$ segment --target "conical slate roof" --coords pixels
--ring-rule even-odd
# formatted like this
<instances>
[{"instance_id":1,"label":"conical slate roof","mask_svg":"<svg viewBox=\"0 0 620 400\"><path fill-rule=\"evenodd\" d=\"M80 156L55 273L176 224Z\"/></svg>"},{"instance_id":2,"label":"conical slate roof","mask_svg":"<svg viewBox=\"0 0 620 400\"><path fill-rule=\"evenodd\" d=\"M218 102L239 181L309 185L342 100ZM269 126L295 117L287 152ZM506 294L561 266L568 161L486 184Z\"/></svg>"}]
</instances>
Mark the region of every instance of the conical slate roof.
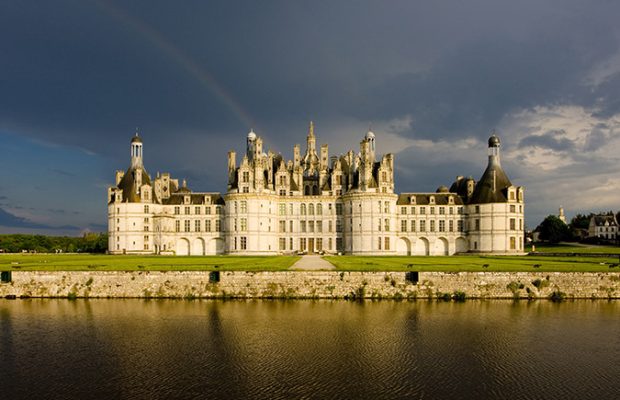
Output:
<instances>
[{"instance_id":1,"label":"conical slate roof","mask_svg":"<svg viewBox=\"0 0 620 400\"><path fill-rule=\"evenodd\" d=\"M512 184L502 168L499 162L494 160L490 160L489 164L480 180L477 183L469 203L472 204L498 203L507 202L507 188L513 185Z\"/></svg>"},{"instance_id":2,"label":"conical slate roof","mask_svg":"<svg viewBox=\"0 0 620 400\"><path fill-rule=\"evenodd\" d=\"M142 172L142 185L151 185L151 181L149 176L145 169L141 167L135 168L130 167L124 175L118 185L118 188L123 190L123 200L127 202L141 202L141 199L138 193L138 189L135 184L135 173L139 168Z\"/></svg>"}]
</instances>

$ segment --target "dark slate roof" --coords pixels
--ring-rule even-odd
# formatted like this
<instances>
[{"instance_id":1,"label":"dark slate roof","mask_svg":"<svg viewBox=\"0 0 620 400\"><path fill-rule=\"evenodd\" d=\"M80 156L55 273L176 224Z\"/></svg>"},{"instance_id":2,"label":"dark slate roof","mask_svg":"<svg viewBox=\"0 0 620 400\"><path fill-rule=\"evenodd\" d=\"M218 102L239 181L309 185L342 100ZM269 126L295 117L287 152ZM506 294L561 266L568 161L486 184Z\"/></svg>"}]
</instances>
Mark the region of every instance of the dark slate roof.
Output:
<instances>
[{"instance_id":1,"label":"dark slate roof","mask_svg":"<svg viewBox=\"0 0 620 400\"><path fill-rule=\"evenodd\" d=\"M137 192L137 189L135 183L135 173L137 169L129 168L126 172L121 180L118 185L118 188L123 190L123 201L128 202L141 202L141 198ZM142 171L142 185L151 185L151 181L149 176L145 169L141 167L138 168Z\"/></svg>"},{"instance_id":2,"label":"dark slate roof","mask_svg":"<svg viewBox=\"0 0 620 400\"><path fill-rule=\"evenodd\" d=\"M451 196L454 200L453 205L463 205L464 203L462 198L454 193L401 193L397 200L397 205L430 205L430 197L434 195L435 201L434 205L449 205L449 199ZM411 197L415 197L415 203L411 204Z\"/></svg>"},{"instance_id":3,"label":"dark slate roof","mask_svg":"<svg viewBox=\"0 0 620 400\"><path fill-rule=\"evenodd\" d=\"M612 215L595 215L594 217L593 215L594 221L596 226L604 226L606 222L607 222L609 226L613 226L617 225L617 223L614 216Z\"/></svg>"},{"instance_id":4,"label":"dark slate roof","mask_svg":"<svg viewBox=\"0 0 620 400\"><path fill-rule=\"evenodd\" d=\"M190 193L190 205L200 205L205 204L204 197L208 195L211 199L211 204L218 205L223 205L224 201L223 197L218 193ZM168 199L163 200L162 204L171 205L183 205L184 201L185 193L176 193L171 195Z\"/></svg>"},{"instance_id":5,"label":"dark slate roof","mask_svg":"<svg viewBox=\"0 0 620 400\"><path fill-rule=\"evenodd\" d=\"M498 162L490 162L480 180L476 185L473 193L469 202L471 204L502 203L507 201L507 188L513 185L512 184Z\"/></svg>"}]
</instances>

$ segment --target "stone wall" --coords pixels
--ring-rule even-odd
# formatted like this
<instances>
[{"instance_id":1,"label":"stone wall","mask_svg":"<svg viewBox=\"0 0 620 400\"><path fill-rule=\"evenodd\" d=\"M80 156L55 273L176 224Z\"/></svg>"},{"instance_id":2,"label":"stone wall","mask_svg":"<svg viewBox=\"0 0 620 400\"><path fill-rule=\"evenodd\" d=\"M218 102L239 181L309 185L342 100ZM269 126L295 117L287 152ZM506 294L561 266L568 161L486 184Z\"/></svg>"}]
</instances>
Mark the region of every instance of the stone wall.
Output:
<instances>
[{"instance_id":1,"label":"stone wall","mask_svg":"<svg viewBox=\"0 0 620 400\"><path fill-rule=\"evenodd\" d=\"M323 298L416 299L441 298L448 299L457 292L463 292L467 298L548 298L553 292L562 291L568 298L608 299L620 297L620 273L459 272L455 273L433 272L408 273L402 272L337 272L333 271L237 272L180 271L168 272L133 271L129 272L36 272L14 271L10 283L0 283L0 297L47 297L134 298Z\"/></svg>"}]
</instances>

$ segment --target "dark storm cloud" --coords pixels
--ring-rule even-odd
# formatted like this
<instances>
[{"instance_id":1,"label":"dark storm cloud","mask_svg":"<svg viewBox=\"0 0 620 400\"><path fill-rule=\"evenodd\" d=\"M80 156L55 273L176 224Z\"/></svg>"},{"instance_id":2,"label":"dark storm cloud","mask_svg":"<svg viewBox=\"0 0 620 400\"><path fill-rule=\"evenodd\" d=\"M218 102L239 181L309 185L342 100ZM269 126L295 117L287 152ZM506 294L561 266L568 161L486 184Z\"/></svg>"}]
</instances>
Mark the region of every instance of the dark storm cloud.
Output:
<instances>
[{"instance_id":1,"label":"dark storm cloud","mask_svg":"<svg viewBox=\"0 0 620 400\"><path fill-rule=\"evenodd\" d=\"M351 120L358 126L407 118L412 122L393 131L402 137L437 141L473 137L483 141L505 116L519 110L566 104L592 108L595 117L609 117L620 111L620 68L614 58L620 47L620 3L597 1L509 1L483 0L440 2L341 2L237 1L172 3L158 0L129 2L60 0L53 2L2 2L0 12L0 130L59 146L78 149L105 159L111 171L128 167L128 140L137 127L145 139L145 160L148 172L168 171L197 190L225 190L226 150L242 150L245 132L252 126L263 134L274 151L289 154L288 144L304 141L307 121L313 118L320 126L345 126ZM458 161L429 169L423 155L407 150L398 161L397 181L402 190L432 190L459 175L479 174L485 161ZM576 153L572 141L553 131L524 138L508 131L502 137L514 135L519 144ZM595 151L611 139L607 129L599 126L590 132L583 151ZM83 174L77 161L74 169L54 168L49 171L70 179ZM330 144L341 131L319 130L321 140Z\"/></svg>"},{"instance_id":2,"label":"dark storm cloud","mask_svg":"<svg viewBox=\"0 0 620 400\"><path fill-rule=\"evenodd\" d=\"M16 216L5 210L0 208L0 226L15 228L35 229L56 230L60 230L64 231L71 230L79 230L79 228L75 226L68 225L58 226L53 226L45 224L36 223L29 220L25 218Z\"/></svg>"},{"instance_id":3,"label":"dark storm cloud","mask_svg":"<svg viewBox=\"0 0 620 400\"><path fill-rule=\"evenodd\" d=\"M519 143L519 147L526 147L530 146L546 148L558 151L567 151L575 149L575 143L571 140L563 136L565 135L565 131L561 130L552 130L554 131L549 131L541 135L534 135L523 138Z\"/></svg>"}]
</instances>

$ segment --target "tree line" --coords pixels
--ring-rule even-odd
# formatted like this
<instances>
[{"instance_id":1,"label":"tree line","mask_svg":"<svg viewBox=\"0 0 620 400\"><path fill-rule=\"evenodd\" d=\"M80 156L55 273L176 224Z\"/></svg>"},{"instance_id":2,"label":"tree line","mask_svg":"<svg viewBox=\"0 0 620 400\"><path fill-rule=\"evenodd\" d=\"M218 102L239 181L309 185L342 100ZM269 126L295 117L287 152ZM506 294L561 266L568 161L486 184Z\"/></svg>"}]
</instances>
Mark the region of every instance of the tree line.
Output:
<instances>
[{"instance_id":1,"label":"tree line","mask_svg":"<svg viewBox=\"0 0 620 400\"><path fill-rule=\"evenodd\" d=\"M556 215L548 215L535 230L539 232L540 239L552 243L557 243L563 241L570 241L574 242L579 241L588 241L589 239L585 239L580 235L580 231L588 230L591 218L594 216L599 214L589 213L591 214L576 214L571 220L569 224L566 224L559 219ZM620 211L615 216L617 221L620 220ZM606 213L606 215L615 215L612 211Z\"/></svg>"},{"instance_id":2,"label":"tree line","mask_svg":"<svg viewBox=\"0 0 620 400\"><path fill-rule=\"evenodd\" d=\"M108 246L108 237L107 233L88 233L80 237L58 236L33 235L25 234L10 234L0 235L0 251L7 253L33 252L42 253L58 253L56 252L69 253L81 252L84 253L106 253Z\"/></svg>"}]
</instances>

